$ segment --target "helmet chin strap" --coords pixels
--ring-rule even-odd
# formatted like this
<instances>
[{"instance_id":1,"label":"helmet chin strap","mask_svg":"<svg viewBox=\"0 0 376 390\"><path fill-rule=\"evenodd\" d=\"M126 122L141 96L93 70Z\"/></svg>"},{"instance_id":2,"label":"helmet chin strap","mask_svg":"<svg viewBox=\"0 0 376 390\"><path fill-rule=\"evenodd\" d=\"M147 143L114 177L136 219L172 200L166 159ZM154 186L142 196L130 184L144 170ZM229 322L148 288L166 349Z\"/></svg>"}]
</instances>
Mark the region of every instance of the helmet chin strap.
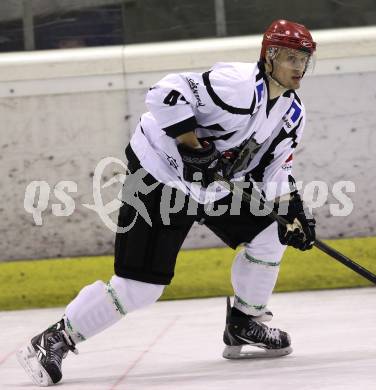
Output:
<instances>
[{"instance_id":1,"label":"helmet chin strap","mask_svg":"<svg viewBox=\"0 0 376 390\"><path fill-rule=\"evenodd\" d=\"M275 85L280 88L285 89L283 90L288 90L288 88L286 87L275 78L272 75L274 69L274 65L272 59L270 62L271 67L271 71L270 72L266 72L266 75L269 81L270 81Z\"/></svg>"},{"instance_id":2,"label":"helmet chin strap","mask_svg":"<svg viewBox=\"0 0 376 390\"><path fill-rule=\"evenodd\" d=\"M288 88L282 85L278 80L273 77L272 76L272 75L268 73L266 74L269 81L273 82L276 86L285 90L289 89Z\"/></svg>"}]
</instances>

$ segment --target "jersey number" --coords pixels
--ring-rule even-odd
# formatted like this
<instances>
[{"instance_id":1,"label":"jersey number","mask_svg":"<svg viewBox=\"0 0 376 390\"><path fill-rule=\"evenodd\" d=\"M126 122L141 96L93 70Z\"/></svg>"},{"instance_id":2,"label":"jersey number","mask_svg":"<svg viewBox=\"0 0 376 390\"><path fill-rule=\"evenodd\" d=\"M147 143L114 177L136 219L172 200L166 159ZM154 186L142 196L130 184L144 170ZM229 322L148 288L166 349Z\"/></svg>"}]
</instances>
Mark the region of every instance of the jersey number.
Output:
<instances>
[{"instance_id":1,"label":"jersey number","mask_svg":"<svg viewBox=\"0 0 376 390\"><path fill-rule=\"evenodd\" d=\"M181 93L175 90L171 90L165 98L163 102L165 104L172 106L176 105L179 98L180 96L180 100L186 102L184 103L189 104L184 97L184 96L181 95Z\"/></svg>"}]
</instances>

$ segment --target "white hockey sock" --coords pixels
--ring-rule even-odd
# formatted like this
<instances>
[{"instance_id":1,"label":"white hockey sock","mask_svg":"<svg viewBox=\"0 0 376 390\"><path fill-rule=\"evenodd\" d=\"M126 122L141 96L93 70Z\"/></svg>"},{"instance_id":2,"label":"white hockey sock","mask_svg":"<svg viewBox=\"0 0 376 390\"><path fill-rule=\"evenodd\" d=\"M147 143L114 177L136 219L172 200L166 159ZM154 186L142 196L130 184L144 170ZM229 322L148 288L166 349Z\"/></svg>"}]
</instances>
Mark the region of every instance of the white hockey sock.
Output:
<instances>
[{"instance_id":1,"label":"white hockey sock","mask_svg":"<svg viewBox=\"0 0 376 390\"><path fill-rule=\"evenodd\" d=\"M279 267L279 263L267 263L248 255L242 250L236 257L232 267L232 283L235 294L234 307L249 315L258 316L262 315L266 311L266 306L271 295L278 275Z\"/></svg>"},{"instance_id":2,"label":"white hockey sock","mask_svg":"<svg viewBox=\"0 0 376 390\"><path fill-rule=\"evenodd\" d=\"M238 253L234 261L232 268L232 283L235 294L234 307L249 315L260 316L264 313L278 277L280 262L286 247L280 244L278 237L277 223L273 223L257 235L251 242L247 244L245 249Z\"/></svg>"},{"instance_id":3,"label":"white hockey sock","mask_svg":"<svg viewBox=\"0 0 376 390\"><path fill-rule=\"evenodd\" d=\"M146 283L119 277L114 275L107 284L101 281L97 281L83 288L72 302L70 302L66 308L64 318L67 330L75 343L82 341L100 332L109 327L118 321L127 313L148 305L156 301L161 295L165 286Z\"/></svg>"}]
</instances>

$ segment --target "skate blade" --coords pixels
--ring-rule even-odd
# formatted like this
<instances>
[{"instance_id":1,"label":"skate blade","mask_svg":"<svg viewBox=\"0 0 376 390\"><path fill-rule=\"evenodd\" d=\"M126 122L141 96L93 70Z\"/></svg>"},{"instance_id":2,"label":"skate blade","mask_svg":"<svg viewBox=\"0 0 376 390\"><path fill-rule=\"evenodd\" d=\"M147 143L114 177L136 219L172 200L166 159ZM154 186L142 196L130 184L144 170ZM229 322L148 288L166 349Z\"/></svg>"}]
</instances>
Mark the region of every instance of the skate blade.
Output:
<instances>
[{"instance_id":1,"label":"skate blade","mask_svg":"<svg viewBox=\"0 0 376 390\"><path fill-rule=\"evenodd\" d=\"M268 358L272 358L284 356L290 354L293 350L291 346L285 348L277 349L269 349L265 348L260 345L255 344L253 345L226 346L223 352L223 357L227 359L245 359Z\"/></svg>"},{"instance_id":2,"label":"skate blade","mask_svg":"<svg viewBox=\"0 0 376 390\"><path fill-rule=\"evenodd\" d=\"M32 379L33 383L41 387L46 387L54 384L53 383L50 377L44 368L40 364L35 351L30 342L29 344L19 350L16 354L17 359L20 364L24 369L31 379Z\"/></svg>"}]
</instances>

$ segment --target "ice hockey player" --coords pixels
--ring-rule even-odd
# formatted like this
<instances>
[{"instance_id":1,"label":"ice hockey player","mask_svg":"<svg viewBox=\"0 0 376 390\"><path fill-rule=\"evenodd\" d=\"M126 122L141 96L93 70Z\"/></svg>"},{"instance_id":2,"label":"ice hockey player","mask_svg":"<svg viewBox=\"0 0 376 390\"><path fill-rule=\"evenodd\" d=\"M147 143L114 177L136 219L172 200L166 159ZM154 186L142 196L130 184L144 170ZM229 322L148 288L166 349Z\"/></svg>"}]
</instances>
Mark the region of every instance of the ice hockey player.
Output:
<instances>
[{"instance_id":1,"label":"ice hockey player","mask_svg":"<svg viewBox=\"0 0 376 390\"><path fill-rule=\"evenodd\" d=\"M177 254L193 223L197 221L205 225L233 249L244 243L244 247L235 257L232 268L232 283L235 295L233 308L228 299L226 324L223 338L225 345L223 356L227 358L248 358L258 356L257 351L265 357L287 356L292 350L289 335L282 330L268 327L265 322L273 317L267 306L277 279L281 259L287 244L302 250L311 249L315 239L315 221L306 210L294 184L291 174L292 155L301 138L305 122L305 109L296 92L311 63L316 47L310 33L303 25L284 20L277 20L270 25L264 34L259 61L255 63L217 63L208 72L170 74L151 87L146 96L147 113L143 114L134 134L126 150L130 178L142 168L144 172L143 183L154 190L138 193L137 198L145 207L152 223L141 217L133 206L125 202L120 210L115 246L115 272L109 282L97 281L83 288L66 308L62 319L31 339L30 343L18 352L18 360L36 384L46 386L59 382L62 377L61 364L68 351L76 351L76 345L109 327L131 312L157 301L173 276ZM222 207L234 204L232 195L213 178L216 171L237 183L249 183L251 188L258 187L266 199L273 202L275 208L287 203L285 218L291 223L286 227L280 226L265 215L250 212L249 204L241 203L238 213L231 206L221 213L215 213ZM162 216L162 204L168 188L171 200L183 195L184 205L170 216L168 224ZM191 212L192 199L197 206L196 213ZM120 231L133 223L133 227L125 232Z\"/></svg>"}]
</instances>

